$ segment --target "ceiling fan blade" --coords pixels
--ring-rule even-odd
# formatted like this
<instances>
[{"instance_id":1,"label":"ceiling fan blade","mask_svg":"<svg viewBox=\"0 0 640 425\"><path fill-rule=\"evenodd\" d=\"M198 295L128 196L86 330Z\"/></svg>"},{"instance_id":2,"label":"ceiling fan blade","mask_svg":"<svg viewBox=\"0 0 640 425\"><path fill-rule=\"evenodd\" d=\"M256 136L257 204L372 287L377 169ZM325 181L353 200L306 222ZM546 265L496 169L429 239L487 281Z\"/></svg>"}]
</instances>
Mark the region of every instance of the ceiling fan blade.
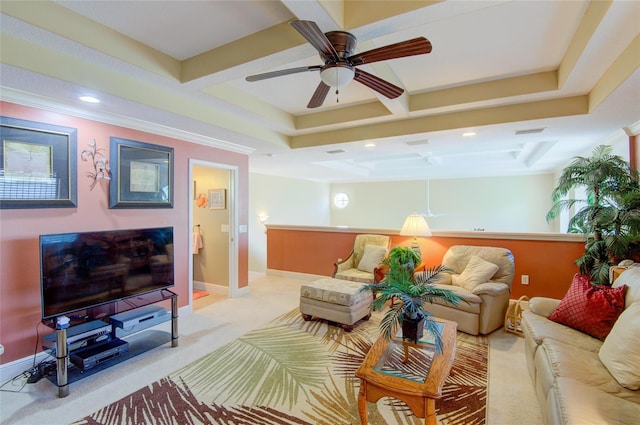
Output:
<instances>
[{"instance_id":1,"label":"ceiling fan blade","mask_svg":"<svg viewBox=\"0 0 640 425\"><path fill-rule=\"evenodd\" d=\"M246 81L252 82L272 78L291 74L312 71L320 71L323 66L308 66L306 67L300 67L281 70L259 74L249 76L245 77Z\"/></svg>"},{"instance_id":2,"label":"ceiling fan blade","mask_svg":"<svg viewBox=\"0 0 640 425\"><path fill-rule=\"evenodd\" d=\"M311 21L298 20L290 22L290 25L297 31L314 47L319 51L324 58L331 58L335 60L339 59L338 54L334 47L325 35L320 29L315 22Z\"/></svg>"},{"instance_id":3,"label":"ceiling fan blade","mask_svg":"<svg viewBox=\"0 0 640 425\"><path fill-rule=\"evenodd\" d=\"M391 83L376 76L361 70L355 68L355 74L354 79L364 85L380 93L388 98L393 99L399 97L405 90Z\"/></svg>"},{"instance_id":4,"label":"ceiling fan blade","mask_svg":"<svg viewBox=\"0 0 640 425\"><path fill-rule=\"evenodd\" d=\"M413 39L397 43L374 49L349 57L348 60L355 66L380 61L430 53L432 50L432 45L425 37L419 37Z\"/></svg>"},{"instance_id":5,"label":"ceiling fan blade","mask_svg":"<svg viewBox=\"0 0 640 425\"><path fill-rule=\"evenodd\" d=\"M321 81L318 86L311 98L306 108L316 108L322 105L331 87L327 85Z\"/></svg>"}]
</instances>

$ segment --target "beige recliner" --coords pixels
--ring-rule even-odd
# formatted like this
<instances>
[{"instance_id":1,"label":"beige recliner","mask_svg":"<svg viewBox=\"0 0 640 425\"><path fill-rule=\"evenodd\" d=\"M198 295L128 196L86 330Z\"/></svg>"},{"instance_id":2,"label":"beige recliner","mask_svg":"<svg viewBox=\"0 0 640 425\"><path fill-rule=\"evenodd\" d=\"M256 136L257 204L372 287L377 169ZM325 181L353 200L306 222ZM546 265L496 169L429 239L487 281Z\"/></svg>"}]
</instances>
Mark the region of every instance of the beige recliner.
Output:
<instances>
[{"instance_id":1,"label":"beige recliner","mask_svg":"<svg viewBox=\"0 0 640 425\"><path fill-rule=\"evenodd\" d=\"M378 280L376 276L380 277L383 274L377 270L383 258L387 255L390 244L390 237L385 235L361 234L356 236L353 249L349 256L345 259L334 264L333 278L369 284L375 283Z\"/></svg>"},{"instance_id":2,"label":"beige recliner","mask_svg":"<svg viewBox=\"0 0 640 425\"><path fill-rule=\"evenodd\" d=\"M437 317L458 322L458 330L472 335L487 334L503 326L504 318L508 306L515 267L513 254L507 248L457 245L450 247L443 257L442 264L451 270L443 273L435 286L451 290L464 300L456 306L442 302L435 302L426 306L426 310L430 312Z\"/></svg>"}]
</instances>

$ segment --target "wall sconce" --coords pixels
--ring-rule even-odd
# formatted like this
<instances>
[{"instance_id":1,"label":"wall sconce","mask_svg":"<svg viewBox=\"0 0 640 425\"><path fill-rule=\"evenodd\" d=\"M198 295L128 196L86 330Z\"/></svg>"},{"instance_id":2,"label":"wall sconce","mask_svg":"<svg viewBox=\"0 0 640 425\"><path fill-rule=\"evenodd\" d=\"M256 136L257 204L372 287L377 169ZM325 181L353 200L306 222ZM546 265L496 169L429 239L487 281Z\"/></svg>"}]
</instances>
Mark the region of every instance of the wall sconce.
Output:
<instances>
[{"instance_id":1,"label":"wall sconce","mask_svg":"<svg viewBox=\"0 0 640 425\"><path fill-rule=\"evenodd\" d=\"M268 215L263 214L259 214L258 217L259 222L264 225L269 217Z\"/></svg>"}]
</instances>

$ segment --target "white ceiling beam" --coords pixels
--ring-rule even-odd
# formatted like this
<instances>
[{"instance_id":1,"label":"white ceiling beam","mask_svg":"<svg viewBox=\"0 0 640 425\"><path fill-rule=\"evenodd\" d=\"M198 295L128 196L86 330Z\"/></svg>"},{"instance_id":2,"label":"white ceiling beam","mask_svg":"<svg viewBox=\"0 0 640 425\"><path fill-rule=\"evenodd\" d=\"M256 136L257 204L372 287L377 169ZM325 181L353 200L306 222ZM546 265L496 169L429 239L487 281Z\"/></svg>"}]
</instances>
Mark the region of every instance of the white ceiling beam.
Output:
<instances>
[{"instance_id":1,"label":"white ceiling beam","mask_svg":"<svg viewBox=\"0 0 640 425\"><path fill-rule=\"evenodd\" d=\"M579 59L583 54L588 43L602 21L612 2L611 0L600 0L596 1L592 1L589 6L574 35L558 69L558 86L560 89L564 85Z\"/></svg>"},{"instance_id":2,"label":"white ceiling beam","mask_svg":"<svg viewBox=\"0 0 640 425\"><path fill-rule=\"evenodd\" d=\"M409 111L409 97L406 89L402 95L395 99L390 99L374 90L370 90L377 98L394 115L403 116L407 116ZM367 66L373 70L373 74L391 83L404 89L402 84L396 74L386 62L377 62ZM371 40L358 43L358 52L363 52L382 46L376 46Z\"/></svg>"},{"instance_id":3,"label":"white ceiling beam","mask_svg":"<svg viewBox=\"0 0 640 425\"><path fill-rule=\"evenodd\" d=\"M311 20L315 22L323 32L327 32L344 28L344 2L341 0L333 0L329 1L325 0L281 0L281 3L287 7L299 20Z\"/></svg>"}]
</instances>

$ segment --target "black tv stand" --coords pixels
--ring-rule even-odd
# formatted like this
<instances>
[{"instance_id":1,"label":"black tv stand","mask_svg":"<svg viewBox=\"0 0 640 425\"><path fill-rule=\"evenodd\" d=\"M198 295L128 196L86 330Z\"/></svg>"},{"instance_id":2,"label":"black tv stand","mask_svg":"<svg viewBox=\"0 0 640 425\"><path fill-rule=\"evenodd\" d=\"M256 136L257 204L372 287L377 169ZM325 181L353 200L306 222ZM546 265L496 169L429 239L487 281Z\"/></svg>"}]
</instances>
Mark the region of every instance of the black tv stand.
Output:
<instances>
[{"instance_id":1,"label":"black tv stand","mask_svg":"<svg viewBox=\"0 0 640 425\"><path fill-rule=\"evenodd\" d=\"M130 341L124 341L116 337L116 329L113 325L109 336L97 338L89 345L74 349L69 349L67 338L67 328L55 330L56 374L49 378L58 386L58 397L63 398L69 394L69 385L77 380L105 369L170 341L172 347L178 347L178 295L171 291L164 289L141 296L115 302L110 307L111 315L128 311L167 300L171 303L171 333L160 331L146 331L132 337Z\"/></svg>"}]
</instances>

